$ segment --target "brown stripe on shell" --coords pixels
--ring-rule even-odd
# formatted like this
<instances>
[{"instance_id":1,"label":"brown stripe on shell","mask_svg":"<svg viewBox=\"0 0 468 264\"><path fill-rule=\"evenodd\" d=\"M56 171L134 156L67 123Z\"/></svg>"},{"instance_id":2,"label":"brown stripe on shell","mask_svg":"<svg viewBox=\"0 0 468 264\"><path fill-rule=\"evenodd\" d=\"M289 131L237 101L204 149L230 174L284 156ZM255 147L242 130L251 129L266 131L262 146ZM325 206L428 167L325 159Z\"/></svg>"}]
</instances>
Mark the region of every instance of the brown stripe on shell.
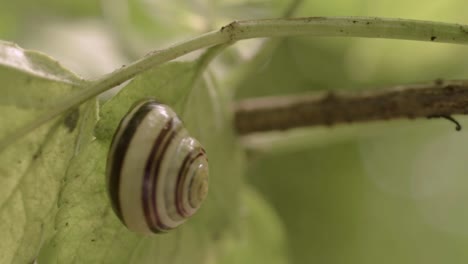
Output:
<instances>
[{"instance_id":1,"label":"brown stripe on shell","mask_svg":"<svg viewBox=\"0 0 468 264\"><path fill-rule=\"evenodd\" d=\"M107 163L112 164L107 173L107 177L108 190L111 201L111 204L117 216L124 222L119 195L121 179L121 172L126 154L131 141L141 122L152 109L150 103L146 104L143 104L132 116L123 118L119 124L112 140L112 144L116 144L113 153L109 153ZM130 120L126 126L122 127L125 122L130 118ZM124 129L122 133L118 132ZM116 137L120 134L120 138Z\"/></svg>"},{"instance_id":2,"label":"brown stripe on shell","mask_svg":"<svg viewBox=\"0 0 468 264\"><path fill-rule=\"evenodd\" d=\"M200 150L198 149L194 151L192 150L184 159L182 165L179 170L176 186L175 200L178 213L184 217L192 216L191 215L191 214L184 209L183 203L184 199L183 198L185 192L184 191L184 183L185 183L188 170L195 160L204 155L204 152L200 152ZM195 154L192 154L196 151L199 153ZM193 176L191 180L192 182L193 178ZM189 188L190 186L192 184L189 184Z\"/></svg>"},{"instance_id":3,"label":"brown stripe on shell","mask_svg":"<svg viewBox=\"0 0 468 264\"><path fill-rule=\"evenodd\" d=\"M154 169L154 162L159 163L160 153L165 151L174 134L173 127L173 119L170 119L164 126L160 132L154 143L146 163L144 178L142 184L142 197L143 209L146 222L150 230L156 233L171 229L162 223L161 222L158 213L156 203L155 190L157 186L158 175L158 171ZM154 215L155 221L151 220ZM168 138L167 141L163 139Z\"/></svg>"},{"instance_id":4,"label":"brown stripe on shell","mask_svg":"<svg viewBox=\"0 0 468 264\"><path fill-rule=\"evenodd\" d=\"M153 209L156 218L156 222L154 228L160 232L162 232L172 229L160 221L159 217L158 204L157 206L156 195L157 187L161 164L165 157L164 156L168 148L179 131L179 129L176 130L172 130L168 138L159 154L155 159L156 163L153 170L153 179L154 177L152 192L151 197L155 197L152 201ZM161 205L165 207L165 204ZM168 215L169 219L171 217ZM168 211L170 210L165 210Z\"/></svg>"}]
</instances>

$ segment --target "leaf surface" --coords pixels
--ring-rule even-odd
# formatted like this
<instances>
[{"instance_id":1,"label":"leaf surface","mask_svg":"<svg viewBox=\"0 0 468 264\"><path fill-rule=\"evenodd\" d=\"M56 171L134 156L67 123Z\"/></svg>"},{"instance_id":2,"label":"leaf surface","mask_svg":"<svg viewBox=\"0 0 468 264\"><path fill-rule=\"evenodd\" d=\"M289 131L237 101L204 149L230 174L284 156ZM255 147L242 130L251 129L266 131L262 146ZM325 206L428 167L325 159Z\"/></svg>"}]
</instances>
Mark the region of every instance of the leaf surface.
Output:
<instances>
[{"instance_id":1,"label":"leaf surface","mask_svg":"<svg viewBox=\"0 0 468 264\"><path fill-rule=\"evenodd\" d=\"M0 231L3 235L0 245L0 263L29 263L35 258L43 241L51 236L52 228L51 221L56 209L56 202L61 183L66 173L68 163L75 153L75 146L80 134L81 120L85 120L95 112L95 105L91 102L53 120L33 131L26 136L14 142L8 147L0 151ZM58 101L78 90L82 80L61 66L54 60L40 53L24 50L13 44L5 42L0 42L0 78L2 82L2 87L0 91L0 139L12 133L18 128L33 120L40 114L44 113Z\"/></svg>"}]
</instances>

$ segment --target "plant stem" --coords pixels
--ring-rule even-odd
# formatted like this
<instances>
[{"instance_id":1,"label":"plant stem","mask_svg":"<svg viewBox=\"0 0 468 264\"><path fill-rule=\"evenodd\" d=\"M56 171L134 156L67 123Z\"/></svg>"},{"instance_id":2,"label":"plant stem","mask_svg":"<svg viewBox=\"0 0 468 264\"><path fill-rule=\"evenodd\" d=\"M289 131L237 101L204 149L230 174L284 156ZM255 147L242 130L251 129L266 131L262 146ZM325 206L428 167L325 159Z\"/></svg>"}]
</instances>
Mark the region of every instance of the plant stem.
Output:
<instances>
[{"instance_id":1,"label":"plant stem","mask_svg":"<svg viewBox=\"0 0 468 264\"><path fill-rule=\"evenodd\" d=\"M468 25L413 20L369 17L308 17L306 18L292 18L257 20L252 20L233 22L216 31L210 32L189 40L164 49L155 51L132 63L89 83L85 86L83 90L69 98L62 101L46 113L32 122L17 130L14 135L7 136L0 141L0 151L12 143L39 126L101 93L122 83L145 71L196 50L230 42L246 39L268 37L280 37L306 35L311 36L336 37L357 37L380 38L399 39L464 44L468 44Z\"/></svg>"},{"instance_id":2,"label":"plant stem","mask_svg":"<svg viewBox=\"0 0 468 264\"><path fill-rule=\"evenodd\" d=\"M365 37L399 39L440 42L447 43L468 44L468 25L464 25L403 19L366 18L362 17L310 17L308 18L256 20L233 22L217 31L210 32L182 43L174 45L168 48L151 52L141 59L129 65L119 69L92 82L89 88L62 104L64 107L71 108L105 91L122 83L147 70L199 49L221 44L245 39L265 37L279 37L305 35L316 36L331 36Z\"/></svg>"},{"instance_id":3,"label":"plant stem","mask_svg":"<svg viewBox=\"0 0 468 264\"><path fill-rule=\"evenodd\" d=\"M456 121L450 118L450 114L468 114L468 81L444 81L438 80L432 83L396 86L389 89L350 93L351 92L329 92L318 95L305 95L274 97L268 97L238 101L234 107L235 117L235 126L239 134L245 134L264 131L281 130L298 127L322 125L329 126L335 124L404 118L417 118L424 117L428 118L443 117L456 122L457 130L461 129Z\"/></svg>"}]
</instances>

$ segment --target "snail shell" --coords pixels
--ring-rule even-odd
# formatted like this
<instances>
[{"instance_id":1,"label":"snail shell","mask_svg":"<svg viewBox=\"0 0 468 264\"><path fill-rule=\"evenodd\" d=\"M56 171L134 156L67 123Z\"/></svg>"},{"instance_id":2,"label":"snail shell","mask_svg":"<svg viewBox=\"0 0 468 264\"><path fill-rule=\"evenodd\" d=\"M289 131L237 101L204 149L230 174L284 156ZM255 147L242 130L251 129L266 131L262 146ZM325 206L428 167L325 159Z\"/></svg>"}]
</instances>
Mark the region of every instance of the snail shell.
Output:
<instances>
[{"instance_id":1,"label":"snail shell","mask_svg":"<svg viewBox=\"0 0 468 264\"><path fill-rule=\"evenodd\" d=\"M208 162L205 151L198 141L190 136L175 112L167 106L152 99L148 99L134 105L121 121L114 135L108 156L107 165L107 185L112 206L117 216L130 230L140 233L161 233L177 227L184 222L197 211L207 194L208 188Z\"/></svg>"}]
</instances>

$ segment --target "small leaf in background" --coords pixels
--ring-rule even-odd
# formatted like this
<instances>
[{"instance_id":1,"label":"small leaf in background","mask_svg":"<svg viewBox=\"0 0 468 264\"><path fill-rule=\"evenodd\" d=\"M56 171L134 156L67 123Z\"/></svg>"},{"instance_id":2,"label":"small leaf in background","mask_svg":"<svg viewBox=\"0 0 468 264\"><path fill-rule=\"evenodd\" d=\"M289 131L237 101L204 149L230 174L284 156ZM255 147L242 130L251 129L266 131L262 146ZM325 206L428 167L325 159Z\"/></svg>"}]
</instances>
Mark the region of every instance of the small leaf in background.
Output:
<instances>
[{"instance_id":1,"label":"small leaf in background","mask_svg":"<svg viewBox=\"0 0 468 264\"><path fill-rule=\"evenodd\" d=\"M217 29L235 20L255 19L280 17L286 8L290 5L290 1L271 0L241 1L186 1L182 0L164 1L118 0L103 0L104 16L124 47L126 53L135 58L140 57L156 47L166 46L193 36Z\"/></svg>"},{"instance_id":2,"label":"small leaf in background","mask_svg":"<svg viewBox=\"0 0 468 264\"><path fill-rule=\"evenodd\" d=\"M223 257L217 263L231 264L238 263L263 263L280 264L289 263L289 258L286 235L284 229L283 223L280 221L276 212L264 198L255 190L250 187L246 187L242 191L241 195L242 199L242 204L239 219L238 217L239 224L238 228L231 231L227 239L220 241L220 251L225 252Z\"/></svg>"},{"instance_id":3,"label":"small leaf in background","mask_svg":"<svg viewBox=\"0 0 468 264\"><path fill-rule=\"evenodd\" d=\"M277 155L273 153L257 156L255 161L250 164L247 177L272 203L283 221L286 228L288 245L291 253L292 263L344 263L355 258L356 240L359 235L356 228L362 220L361 216L363 211L362 201L364 201L362 168L359 157L356 144L352 142L342 142L335 144L309 148L303 145L302 150L289 151Z\"/></svg>"}]
</instances>

